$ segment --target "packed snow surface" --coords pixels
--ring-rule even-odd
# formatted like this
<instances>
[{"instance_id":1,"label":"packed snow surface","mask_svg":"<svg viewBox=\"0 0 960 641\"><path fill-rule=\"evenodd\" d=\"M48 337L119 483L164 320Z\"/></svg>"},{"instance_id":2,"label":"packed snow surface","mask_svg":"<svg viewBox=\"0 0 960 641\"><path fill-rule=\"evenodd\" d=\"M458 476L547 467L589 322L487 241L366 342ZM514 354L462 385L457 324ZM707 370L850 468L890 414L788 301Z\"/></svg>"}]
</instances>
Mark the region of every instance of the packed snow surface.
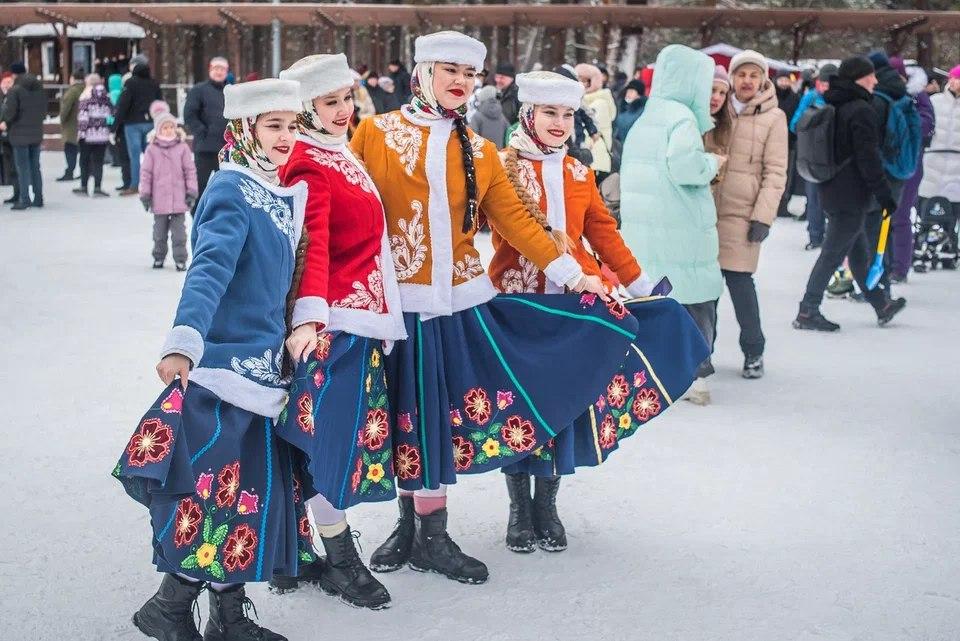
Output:
<instances>
[{"instance_id":1,"label":"packed snow surface","mask_svg":"<svg viewBox=\"0 0 960 641\"><path fill-rule=\"evenodd\" d=\"M704 409L681 402L627 443L602 468L585 470L563 482L559 502L570 540L568 552L518 555L505 550L506 492L499 473L463 478L450 492L450 531L463 549L489 564L490 582L474 587L407 570L380 576L394 598L392 608L381 612L352 609L312 589L278 597L251 585L261 622L295 641L390 638L415 640L848 641L954 640L960 636L960 411L957 369L960 358L960 273L917 274L895 293L909 298L908 307L889 328L877 329L869 307L846 301L827 301L822 311L844 327L837 335L799 332L789 327L815 255L805 251L804 225L780 218L766 242L757 279L767 340L765 379L741 380L737 328L728 298L722 299L712 405ZM146 510L128 498L109 473L142 413L162 387L153 369L183 281L170 262L162 272L151 269L151 218L134 198L80 199L51 179L62 171L62 155L45 153L46 208L22 212L0 209L2 392L6 427L0 432L3 460L0 470L0 638L11 641L140 640L129 616L157 589ZM350 510L366 559L394 526L396 507L388 502ZM118 185L117 169L107 169L106 190Z\"/></svg>"}]
</instances>

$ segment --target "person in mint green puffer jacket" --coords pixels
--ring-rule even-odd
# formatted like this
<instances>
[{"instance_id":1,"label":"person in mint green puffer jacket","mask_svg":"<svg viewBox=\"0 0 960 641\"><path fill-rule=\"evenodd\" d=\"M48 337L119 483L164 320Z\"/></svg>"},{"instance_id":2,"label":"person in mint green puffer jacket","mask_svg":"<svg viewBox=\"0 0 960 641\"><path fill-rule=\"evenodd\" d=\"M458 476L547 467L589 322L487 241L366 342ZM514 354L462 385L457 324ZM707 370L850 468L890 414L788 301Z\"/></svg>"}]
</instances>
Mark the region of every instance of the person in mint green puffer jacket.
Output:
<instances>
[{"instance_id":1,"label":"person in mint green puffer jacket","mask_svg":"<svg viewBox=\"0 0 960 641\"><path fill-rule=\"evenodd\" d=\"M709 108L715 62L704 54L682 45L668 45L657 56L652 90L643 113L629 130L623 146L621 169L621 232L626 243L654 283L666 275L674 286L671 296L687 307L708 343L712 345L716 329L716 303L724 288L718 259L719 251L716 208L710 187L722 161L720 157L704 150L702 135L714 127ZM709 402L709 395L701 380L714 371L708 358L698 373L703 393L699 402Z\"/></svg>"}]
</instances>

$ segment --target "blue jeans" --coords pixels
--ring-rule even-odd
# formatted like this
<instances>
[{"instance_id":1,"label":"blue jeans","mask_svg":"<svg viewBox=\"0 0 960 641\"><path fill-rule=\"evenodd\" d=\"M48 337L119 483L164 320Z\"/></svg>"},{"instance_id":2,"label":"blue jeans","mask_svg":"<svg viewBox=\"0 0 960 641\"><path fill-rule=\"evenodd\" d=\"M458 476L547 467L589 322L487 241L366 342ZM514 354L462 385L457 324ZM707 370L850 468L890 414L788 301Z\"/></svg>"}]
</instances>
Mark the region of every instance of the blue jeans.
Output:
<instances>
[{"instance_id":1,"label":"blue jeans","mask_svg":"<svg viewBox=\"0 0 960 641\"><path fill-rule=\"evenodd\" d=\"M12 145L14 160L19 182L19 193L20 203L29 205L31 203L30 192L31 184L33 188L33 202L37 204L42 203L43 198L42 187L42 178L40 170L40 144L33 145Z\"/></svg>"},{"instance_id":2,"label":"blue jeans","mask_svg":"<svg viewBox=\"0 0 960 641\"><path fill-rule=\"evenodd\" d=\"M146 147L146 137L153 127L151 123L124 124L124 136L130 161L130 166L131 178L130 185L131 189L138 189L140 176L140 158Z\"/></svg>"},{"instance_id":3,"label":"blue jeans","mask_svg":"<svg viewBox=\"0 0 960 641\"><path fill-rule=\"evenodd\" d=\"M806 210L808 222L807 228L809 237L811 243L823 243L825 235L825 215L821 206L820 200L819 187L817 183L806 182L805 187L807 199Z\"/></svg>"}]
</instances>

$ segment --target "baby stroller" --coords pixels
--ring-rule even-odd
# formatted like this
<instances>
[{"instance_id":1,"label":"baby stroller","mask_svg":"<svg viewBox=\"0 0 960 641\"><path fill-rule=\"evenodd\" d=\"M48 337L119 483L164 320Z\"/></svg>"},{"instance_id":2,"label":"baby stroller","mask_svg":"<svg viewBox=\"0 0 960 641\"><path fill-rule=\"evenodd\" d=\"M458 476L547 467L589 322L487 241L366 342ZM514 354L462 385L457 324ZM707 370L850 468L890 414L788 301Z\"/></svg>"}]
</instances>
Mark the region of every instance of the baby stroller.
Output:
<instances>
[{"instance_id":1,"label":"baby stroller","mask_svg":"<svg viewBox=\"0 0 960 641\"><path fill-rule=\"evenodd\" d=\"M920 273L939 268L955 270L958 264L958 218L960 218L960 203L953 203L944 197L920 198L917 209L917 217L914 227L914 246L913 269Z\"/></svg>"}]
</instances>

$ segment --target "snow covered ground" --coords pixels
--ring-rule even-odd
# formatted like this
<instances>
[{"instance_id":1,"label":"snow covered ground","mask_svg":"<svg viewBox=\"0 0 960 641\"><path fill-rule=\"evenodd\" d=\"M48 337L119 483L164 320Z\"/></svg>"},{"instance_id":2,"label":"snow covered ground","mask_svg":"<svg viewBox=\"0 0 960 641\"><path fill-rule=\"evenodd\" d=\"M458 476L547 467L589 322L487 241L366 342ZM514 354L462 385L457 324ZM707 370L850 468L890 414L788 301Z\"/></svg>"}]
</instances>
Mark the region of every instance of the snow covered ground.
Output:
<instances>
[{"instance_id":1,"label":"snow covered ground","mask_svg":"<svg viewBox=\"0 0 960 641\"><path fill-rule=\"evenodd\" d=\"M878 330L868 307L845 301L827 301L823 312L844 326L838 335L799 333L789 326L812 263L802 224L780 219L764 249L758 281L768 346L766 379L742 381L736 325L728 298L721 305L712 407L700 408L681 403L628 443L602 468L584 471L564 483L559 502L571 540L564 554L518 556L502 547L507 495L498 474L466 478L451 490L451 532L465 550L488 562L492 579L484 586L467 586L406 570L381 577L395 598L392 609L376 613L351 609L315 591L276 597L260 586L250 588L262 621L296 641L373 638L448 640L854 641L953 640L960 636L960 393L958 389L960 273L918 275L898 291L910 305L891 327ZM0 434L0 638L11 641L140 639L128 617L155 590L146 511L126 497L109 473L143 410L161 389L153 368L184 277L169 267L160 273L150 268L151 220L135 198L79 199L51 178L62 171L62 155L44 154L47 208L22 212L0 209L0 337L6 364L0 372L6 427ZM350 512L366 558L392 528L395 506L380 503ZM112 194L119 177L110 169L105 185Z\"/></svg>"}]
</instances>

